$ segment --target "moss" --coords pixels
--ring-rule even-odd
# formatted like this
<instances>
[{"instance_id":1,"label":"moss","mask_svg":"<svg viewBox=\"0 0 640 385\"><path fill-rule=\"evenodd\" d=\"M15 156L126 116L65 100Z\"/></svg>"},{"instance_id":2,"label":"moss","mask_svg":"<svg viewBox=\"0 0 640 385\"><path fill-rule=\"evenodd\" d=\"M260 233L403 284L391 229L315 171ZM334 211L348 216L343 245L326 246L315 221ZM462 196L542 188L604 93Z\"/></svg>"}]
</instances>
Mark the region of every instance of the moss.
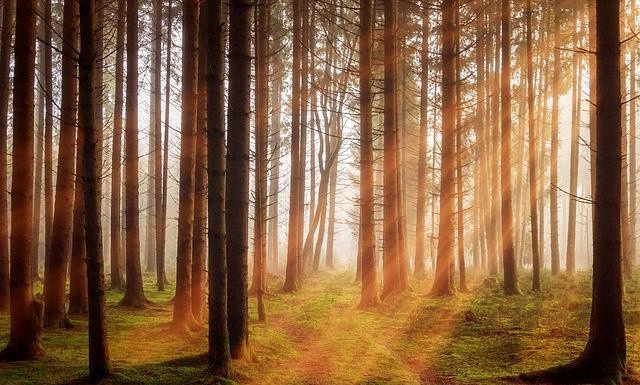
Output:
<instances>
[{"instance_id":1,"label":"moss","mask_svg":"<svg viewBox=\"0 0 640 385\"><path fill-rule=\"evenodd\" d=\"M481 277L471 278L470 293L458 293L451 298L435 299L425 295L430 287L429 280L411 282L412 290L406 294L390 298L379 306L366 311L357 310L360 288L353 283L353 273L319 273L308 277L303 288L295 294L280 294L281 279L269 276L267 301L267 323L256 322L255 298L250 299L250 340L254 360L233 362L237 384L320 384L398 385L427 383L468 384L510 384L509 376L566 362L581 352L587 337L590 306L590 279L588 274L579 274L574 277L552 277L543 273L543 292L534 294L527 290L522 297L504 297L500 288L482 288ZM145 276L146 294L153 303L147 310L138 311L114 306L123 295L119 292L107 292L109 340L115 375L102 384L232 384L210 376L206 372L207 330L180 336L167 332L172 313L173 286L164 292L156 292L153 276ZM22 363L0 364L0 383L13 385L82 383L87 373L87 327L85 318L74 318L75 329L46 331L44 337L46 357L39 361ZM625 313L627 326L629 367L632 373L640 371L640 292L637 279L627 282ZM8 336L8 315L0 315L0 344L6 343ZM531 278L524 274L520 279L520 286L527 289Z\"/></svg>"}]
</instances>

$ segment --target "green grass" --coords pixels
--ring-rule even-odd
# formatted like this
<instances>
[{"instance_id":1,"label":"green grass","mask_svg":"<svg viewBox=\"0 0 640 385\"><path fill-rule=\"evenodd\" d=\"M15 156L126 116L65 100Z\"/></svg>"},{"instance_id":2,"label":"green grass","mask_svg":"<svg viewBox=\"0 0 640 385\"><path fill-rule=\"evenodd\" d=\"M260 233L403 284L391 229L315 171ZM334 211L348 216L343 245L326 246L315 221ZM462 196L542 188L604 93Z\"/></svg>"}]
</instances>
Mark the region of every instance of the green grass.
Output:
<instances>
[{"instance_id":1,"label":"green grass","mask_svg":"<svg viewBox=\"0 0 640 385\"><path fill-rule=\"evenodd\" d=\"M478 279L469 293L458 293L452 298L436 299L426 296L431 281L412 281L408 294L390 298L375 309L364 311L356 309L360 290L350 272L316 274L308 278L302 290L295 294L280 294L281 279L270 277L266 323L256 322L255 298L250 299L250 338L253 360L233 362L239 384L321 385L326 384L390 385L411 384L509 384L508 377L562 363L579 354L587 338L590 307L590 283L588 274L580 274L575 277L543 277L543 293L531 294L528 275L521 278L522 296L504 297L500 289L480 287ZM145 279L146 294L153 304L146 310L130 310L115 306L123 293L108 292L108 328L112 362L116 374L102 384L213 384L217 381L205 374L207 338L206 328L189 335L179 335L170 332L172 285L163 293L157 292L150 276ZM87 320L74 318L75 329L44 332L45 357L40 361L0 364L0 385L82 383L87 373ZM640 287L636 279L627 283L625 302L629 365L631 373L637 373L640 367ZM8 315L0 315L0 344L4 345L8 338Z\"/></svg>"}]
</instances>

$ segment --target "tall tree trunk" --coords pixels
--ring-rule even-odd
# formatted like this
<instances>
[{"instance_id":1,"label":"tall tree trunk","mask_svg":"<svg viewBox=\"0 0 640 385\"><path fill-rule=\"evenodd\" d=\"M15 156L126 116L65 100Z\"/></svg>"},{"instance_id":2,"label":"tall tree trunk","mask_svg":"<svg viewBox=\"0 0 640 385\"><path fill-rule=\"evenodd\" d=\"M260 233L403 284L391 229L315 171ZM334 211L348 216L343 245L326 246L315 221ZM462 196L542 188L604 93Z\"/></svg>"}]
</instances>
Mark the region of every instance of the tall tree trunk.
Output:
<instances>
[{"instance_id":1,"label":"tall tree trunk","mask_svg":"<svg viewBox=\"0 0 640 385\"><path fill-rule=\"evenodd\" d=\"M101 216L101 191L99 148L100 146L98 128L96 117L96 88L103 86L97 82L96 37L96 7L95 0L80 1L80 28L81 46L79 60L79 130L84 132L85 138L83 152L82 177L85 183L84 190L85 196L86 230L87 270L89 297L89 377L95 380L107 377L111 372L106 333L106 307L103 266Z\"/></svg>"},{"instance_id":2,"label":"tall tree trunk","mask_svg":"<svg viewBox=\"0 0 640 385\"><path fill-rule=\"evenodd\" d=\"M53 172L53 98L50 96L53 94L52 55L52 28L46 27L44 33L44 84L45 94L49 96L45 98L46 109L45 116L44 143L44 183L45 217L45 259L46 257L46 250L51 246L54 203L52 178ZM51 0L45 0L44 21L46 26L50 26L52 21Z\"/></svg>"},{"instance_id":3,"label":"tall tree trunk","mask_svg":"<svg viewBox=\"0 0 640 385\"><path fill-rule=\"evenodd\" d=\"M490 153L491 163L491 222L490 240L491 248L489 255L489 274L494 277L498 274L498 263L502 254L500 235L501 192L500 181L500 160L499 156L500 146L500 130L499 107L500 79L498 74L498 70L500 58L500 29L496 22L495 31L495 43L492 57L494 61L491 81L492 91L491 89L492 96L490 101L491 107L488 116L490 127L491 149ZM500 2L495 2L496 6L500 6Z\"/></svg>"},{"instance_id":4,"label":"tall tree trunk","mask_svg":"<svg viewBox=\"0 0 640 385\"><path fill-rule=\"evenodd\" d=\"M65 293L67 277L67 267L71 251L74 195L76 132L77 100L78 93L77 68L74 58L74 53L78 50L78 3L74 1L65 1L63 12L62 78L61 93L61 113L55 203L51 242L51 246L46 251L45 261L44 300L44 326L50 328L61 328L69 325L65 317Z\"/></svg>"},{"instance_id":5,"label":"tall tree trunk","mask_svg":"<svg viewBox=\"0 0 640 385\"><path fill-rule=\"evenodd\" d=\"M163 184L162 171L162 126L161 122L162 110L161 101L162 93L161 89L162 51L162 16L163 0L155 0L154 5L154 17L155 55L153 60L154 92L154 98L152 102L155 106L154 108L155 116L153 120L154 128L153 153L153 157L155 180L154 190L155 194L154 201L155 207L153 207L155 220L154 224L155 228L155 254L154 261L156 265L153 270L157 272L159 264L158 259L161 253L158 249L160 245L158 233L165 231L160 228L165 224L160 218L162 214L162 201L163 197L162 192Z\"/></svg>"},{"instance_id":6,"label":"tall tree trunk","mask_svg":"<svg viewBox=\"0 0 640 385\"><path fill-rule=\"evenodd\" d=\"M164 145L162 157L163 161L162 170L162 192L159 222L156 229L157 243L156 249L157 253L156 260L157 265L156 270L156 276L157 286L159 291L164 291L167 280L165 268L166 240L167 204L168 176L169 134L170 124L171 74L172 24L173 7L172 0L169 0L167 12L167 48L165 90L165 113L164 136ZM158 161L156 158L156 168Z\"/></svg>"},{"instance_id":7,"label":"tall tree trunk","mask_svg":"<svg viewBox=\"0 0 640 385\"><path fill-rule=\"evenodd\" d=\"M124 49L125 25L126 7L125 0L118 0L117 16L116 47L115 80L115 98L113 132L112 159L111 208L110 255L110 286L111 290L122 290L124 285L124 280L122 272L121 260L122 246L121 206L122 176L121 172L122 158L121 154L122 148L122 123L124 71Z\"/></svg>"},{"instance_id":8,"label":"tall tree trunk","mask_svg":"<svg viewBox=\"0 0 640 385\"><path fill-rule=\"evenodd\" d=\"M379 300L377 290L377 277L375 253L374 187L374 171L372 118L372 104L373 100L372 87L372 75L371 71L372 61L373 35L373 5L371 0L361 0L360 21L360 130L360 158L361 166L360 185L361 225L360 229L362 285L359 307L366 308L377 304Z\"/></svg>"},{"instance_id":9,"label":"tall tree trunk","mask_svg":"<svg viewBox=\"0 0 640 385\"><path fill-rule=\"evenodd\" d=\"M573 73L572 96L573 103L572 108L572 115L570 152L570 187L567 241L566 258L566 270L569 275L575 273L575 251L576 229L577 203L576 199L577 195L579 168L579 147L581 104L581 89L582 73L580 60L577 54L573 54ZM574 20L574 36L578 35L577 20L578 14ZM578 46L578 41L575 41L575 45Z\"/></svg>"},{"instance_id":10,"label":"tall tree trunk","mask_svg":"<svg viewBox=\"0 0 640 385\"><path fill-rule=\"evenodd\" d=\"M289 210L286 273L283 291L288 292L292 292L298 290L298 271L301 267L298 264L299 245L298 238L299 232L298 230L299 222L304 219L299 218L299 208L300 162L300 108L301 100L300 96L301 88L301 52L302 48L301 33L301 0L292 0L293 14L293 37L292 100L291 158Z\"/></svg>"},{"instance_id":11,"label":"tall tree trunk","mask_svg":"<svg viewBox=\"0 0 640 385\"><path fill-rule=\"evenodd\" d=\"M256 88L255 95L256 116L255 121L255 190L254 198L255 202L254 227L254 267L253 286L257 297L258 317L260 321L266 321L266 313L264 305L264 300L266 273L266 217L267 149L269 104L268 106L269 58L269 4L265 1L257 6L256 10L255 31L255 48L256 52L255 69Z\"/></svg>"},{"instance_id":12,"label":"tall tree trunk","mask_svg":"<svg viewBox=\"0 0 640 385\"><path fill-rule=\"evenodd\" d=\"M532 12L532 7L531 0L526 0L526 25L527 75L527 92L528 144L529 190L531 225L532 263L532 285L533 291L540 291L540 258L538 234L538 218L537 195L537 172L536 168L537 160L537 148L536 144L537 138L534 113L535 95L534 97L533 65Z\"/></svg>"},{"instance_id":13,"label":"tall tree trunk","mask_svg":"<svg viewBox=\"0 0 640 385\"><path fill-rule=\"evenodd\" d=\"M596 104L597 94L596 63L596 57L595 53L597 36L596 35L596 0L588 0L589 36L589 49L592 53L589 56L589 117L589 143L590 151L589 151L591 199L595 201L596 185L596 175L597 153L595 150L597 146L597 118L596 114L597 108ZM595 205L592 205L592 222L595 215Z\"/></svg>"},{"instance_id":14,"label":"tall tree trunk","mask_svg":"<svg viewBox=\"0 0 640 385\"><path fill-rule=\"evenodd\" d=\"M304 231L305 205L306 183L306 160L308 108L308 98L309 92L308 83L309 61L309 48L307 44L308 40L309 22L308 0L302 0L301 7L301 15L302 19L301 24L302 29L301 38L301 54L300 95L300 143L299 147L300 151L299 156L299 185L298 190L299 200L297 208L299 213L298 216L297 229L298 233L297 238L297 261L298 284L301 285L304 279L305 268L301 251L303 247Z\"/></svg>"},{"instance_id":15,"label":"tall tree trunk","mask_svg":"<svg viewBox=\"0 0 640 385\"><path fill-rule=\"evenodd\" d=\"M510 85L511 79L511 71L510 67L511 61L511 0L502 0L502 39L501 43L502 49L501 88L501 177L502 207L501 218L504 278L504 290L507 295L519 294L516 270L516 264L514 252L512 214L511 183L511 93Z\"/></svg>"},{"instance_id":16,"label":"tall tree trunk","mask_svg":"<svg viewBox=\"0 0 640 385\"><path fill-rule=\"evenodd\" d=\"M226 208L225 215L227 233L234 235L227 239L228 291L228 301L230 349L232 358L247 358L249 339L248 326L247 270L249 183L249 150L251 53L250 49L251 11L253 4L250 0L239 0L230 3L229 46L229 74L227 148Z\"/></svg>"},{"instance_id":17,"label":"tall tree trunk","mask_svg":"<svg viewBox=\"0 0 640 385\"><path fill-rule=\"evenodd\" d=\"M183 4L183 46L182 107L179 202L177 254L176 293L174 302L173 321L176 328L192 328L195 323L192 310L192 300L191 295L194 222L194 202L195 177L197 97L198 61L197 53L198 45L198 0L186 0Z\"/></svg>"},{"instance_id":18,"label":"tall tree trunk","mask_svg":"<svg viewBox=\"0 0 640 385\"><path fill-rule=\"evenodd\" d=\"M208 184L210 193L208 197L209 244L208 255L209 268L208 272L209 338L209 368L212 374L227 378L230 374L230 354L227 309L227 274L225 212L225 140L224 107L224 24L221 12L222 0L207 0L205 10L209 21L206 25L207 31L207 82Z\"/></svg>"},{"instance_id":19,"label":"tall tree trunk","mask_svg":"<svg viewBox=\"0 0 640 385\"><path fill-rule=\"evenodd\" d=\"M384 249L383 272L383 286L382 297L384 298L398 290L400 276L398 234L398 203L397 150L397 77L396 0L391 0L384 3L384 51L385 55L384 66L384 183Z\"/></svg>"},{"instance_id":20,"label":"tall tree trunk","mask_svg":"<svg viewBox=\"0 0 640 385\"><path fill-rule=\"evenodd\" d=\"M162 4L157 0L152 1L153 10L151 30L151 35L153 38L151 47L150 70L150 98L149 121L149 132L148 143L149 147L148 160L147 200L147 204L146 247L146 263L145 272L155 272L157 265L156 237L157 226L156 209L157 205L156 200L159 192L155 190L158 185L157 181L161 176L156 171L157 153L159 152L157 144L159 121L161 114L159 87L160 80L159 71L161 71L161 44L162 40L161 29L162 18L161 20Z\"/></svg>"},{"instance_id":21,"label":"tall tree trunk","mask_svg":"<svg viewBox=\"0 0 640 385\"><path fill-rule=\"evenodd\" d=\"M7 189L7 131L8 109L9 94L11 89L9 76L10 72L10 66L12 32L15 15L15 0L3 1L2 18L2 30L0 39L0 311L5 311L9 309L10 296L9 273L10 268L9 263L9 240L8 211L7 202L8 198Z\"/></svg>"},{"instance_id":22,"label":"tall tree trunk","mask_svg":"<svg viewBox=\"0 0 640 385\"><path fill-rule=\"evenodd\" d=\"M456 93L456 137L455 141L456 145L455 153L456 167L456 210L457 217L456 221L457 239L457 247L458 265L460 277L459 287L462 292L467 291L466 282L466 271L464 250L465 246L464 235L464 188L463 161L465 154L463 145L462 102L461 91L462 87L461 70L462 72L460 54L457 54L455 59L456 79L455 87ZM460 1L456 0L455 19L456 36L455 43L455 47L456 53L460 51Z\"/></svg>"},{"instance_id":23,"label":"tall tree trunk","mask_svg":"<svg viewBox=\"0 0 640 385\"><path fill-rule=\"evenodd\" d=\"M126 283L125 294L120 304L124 306L142 308L146 306L147 301L143 289L140 255L139 208L139 183L138 172L139 168L138 147L138 20L139 0L127 0L127 59L126 112L125 149L125 202L126 206L125 219L126 232L125 236L126 242Z\"/></svg>"},{"instance_id":24,"label":"tall tree trunk","mask_svg":"<svg viewBox=\"0 0 640 385\"><path fill-rule=\"evenodd\" d=\"M561 7L560 3L555 2L554 7L554 39L552 100L551 145L550 164L550 215L551 245L551 271L552 275L558 274L560 267L558 227L558 153L559 141L558 137L559 127L559 96L561 63L560 40Z\"/></svg>"},{"instance_id":25,"label":"tall tree trunk","mask_svg":"<svg viewBox=\"0 0 640 385\"><path fill-rule=\"evenodd\" d=\"M597 143L596 200L595 207L592 297L589 337L584 351L577 359L567 364L545 371L523 376L532 380L559 383L620 383L626 371L626 344L622 305L621 238L620 217L622 159L621 148L622 127L621 120L620 31L619 24L620 2L616 0L597 2L597 43L596 47L597 63Z\"/></svg>"},{"instance_id":26,"label":"tall tree trunk","mask_svg":"<svg viewBox=\"0 0 640 385\"><path fill-rule=\"evenodd\" d=\"M15 54L13 108L13 159L11 201L11 232L10 299L10 332L8 344L0 353L0 361L14 361L34 359L44 354L41 340L42 332L42 305L34 299L31 269L32 249L33 172L34 142L34 93L35 71L36 21L36 0L22 0L17 2L15 32L16 37L14 47Z\"/></svg>"},{"instance_id":27,"label":"tall tree trunk","mask_svg":"<svg viewBox=\"0 0 640 385\"><path fill-rule=\"evenodd\" d=\"M195 170L194 211L193 244L192 279L191 295L193 316L198 321L202 320L205 302L204 294L205 274L206 267L205 263L206 253L206 192L207 188L206 171L207 146L206 109L206 55L207 51L206 18L205 3L200 2L198 50L197 102L196 147Z\"/></svg>"},{"instance_id":28,"label":"tall tree trunk","mask_svg":"<svg viewBox=\"0 0 640 385\"><path fill-rule=\"evenodd\" d=\"M626 247L630 261L631 266L635 265L637 258L636 253L637 193L637 155L636 151L637 117L637 100L635 97L637 90L636 65L636 59L638 52L636 42L630 47L632 59L629 64L630 78L630 86L629 117L630 121L629 146L627 156L629 160L629 223L628 221L630 238ZM634 1L631 5L631 19L635 21L637 5Z\"/></svg>"},{"instance_id":29,"label":"tall tree trunk","mask_svg":"<svg viewBox=\"0 0 640 385\"><path fill-rule=\"evenodd\" d=\"M441 157L440 200L440 217L438 229L438 246L435 276L431 294L441 296L452 294L452 283L450 279L450 266L454 253L454 239L451 229L453 228L454 194L455 134L455 69L454 65L455 59L455 40L456 28L454 22L455 0L443 0L442 9L442 58L443 62L442 73L442 134Z\"/></svg>"},{"instance_id":30,"label":"tall tree trunk","mask_svg":"<svg viewBox=\"0 0 640 385\"><path fill-rule=\"evenodd\" d=\"M419 141L418 164L418 181L417 189L418 197L416 207L416 245L414 265L414 275L418 278L424 278L425 272L425 217L427 198L427 188L426 184L427 174L427 147L428 105L428 86L429 64L428 49L429 51L429 9L426 4L423 9L422 18L421 74L420 97L420 128Z\"/></svg>"}]
</instances>

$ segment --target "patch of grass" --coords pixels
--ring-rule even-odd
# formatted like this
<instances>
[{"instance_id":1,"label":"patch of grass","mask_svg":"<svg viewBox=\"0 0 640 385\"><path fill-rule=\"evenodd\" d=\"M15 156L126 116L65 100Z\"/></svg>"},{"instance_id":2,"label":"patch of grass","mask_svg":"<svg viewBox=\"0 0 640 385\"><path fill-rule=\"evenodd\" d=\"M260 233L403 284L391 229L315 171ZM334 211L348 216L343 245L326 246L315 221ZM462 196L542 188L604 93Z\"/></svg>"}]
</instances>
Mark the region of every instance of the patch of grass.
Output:
<instances>
[{"instance_id":1,"label":"patch of grass","mask_svg":"<svg viewBox=\"0 0 640 385\"><path fill-rule=\"evenodd\" d=\"M530 293L530 277L525 274L520 278L523 296L505 297L499 288L481 288L481 277L471 278L472 291L441 299L427 297L430 280L411 282L412 291L388 299L378 307L364 311L357 309L360 291L350 272L329 273L323 272L309 276L300 292L289 294L280 293L281 278L269 276L266 298L267 322L257 322L256 298L250 298L250 340L253 360L233 362L239 384L329 385L340 384L379 385L433 384L509 384L507 377L565 362L580 353L587 338L590 307L590 277L587 273L569 277L553 277L543 274L543 293ZM114 376L101 383L106 385L143 384L232 384L206 374L207 328L187 336L167 332L172 315L173 285L164 292L156 291L153 276L145 276L145 291L152 304L145 310L126 309L116 306L123 293L108 291L108 330ZM12 385L85 383L83 379L87 374L87 325L85 319L75 317L73 330L46 330L44 336L45 357L40 361L0 364L0 383ZM638 279L628 281L625 299L625 317L627 328L629 367L633 373L640 371L640 294ZM0 344L4 345L8 338L8 315L0 315Z\"/></svg>"}]
</instances>

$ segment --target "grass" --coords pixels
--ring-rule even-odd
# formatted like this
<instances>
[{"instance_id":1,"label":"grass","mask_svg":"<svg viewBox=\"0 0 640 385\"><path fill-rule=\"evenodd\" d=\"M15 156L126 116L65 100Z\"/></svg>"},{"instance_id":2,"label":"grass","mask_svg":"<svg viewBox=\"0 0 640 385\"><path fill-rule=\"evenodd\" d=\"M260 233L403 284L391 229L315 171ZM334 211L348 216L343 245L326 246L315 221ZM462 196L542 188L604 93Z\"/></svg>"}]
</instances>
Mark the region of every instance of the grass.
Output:
<instances>
[{"instance_id":1,"label":"grass","mask_svg":"<svg viewBox=\"0 0 640 385\"><path fill-rule=\"evenodd\" d=\"M378 307L368 311L357 310L360 289L349 272L325 273L309 277L302 290L295 294L282 294L278 290L282 283L278 278L270 278L267 298L267 323L258 323L254 298L250 302L250 338L253 360L233 362L239 384L321 385L326 384L390 385L413 384L508 384L510 376L563 363L580 353L587 338L590 307L590 279L585 273L572 277L544 277L542 294L535 294L526 289L523 296L505 297L499 288L484 288L475 280L470 293L458 293L452 298L434 299L425 295L431 285L429 280L411 282L411 290L406 294L390 298ZM154 304L145 310L128 310L114 306L123 294L116 292L108 292L108 329L114 376L102 384L212 384L217 382L205 374L207 339L206 328L190 335L177 335L167 331L173 308L170 304L173 289L170 285L164 293L157 292L150 276L145 281L146 294ZM44 331L45 357L40 361L0 364L0 383L13 385L82 383L87 373L87 320L75 318L73 330ZM630 373L637 373L640 367L640 287L635 279L627 283L625 308ZM8 338L8 315L0 315L0 344L4 345ZM523 276L520 283L522 288L530 287L528 276Z\"/></svg>"}]
</instances>

